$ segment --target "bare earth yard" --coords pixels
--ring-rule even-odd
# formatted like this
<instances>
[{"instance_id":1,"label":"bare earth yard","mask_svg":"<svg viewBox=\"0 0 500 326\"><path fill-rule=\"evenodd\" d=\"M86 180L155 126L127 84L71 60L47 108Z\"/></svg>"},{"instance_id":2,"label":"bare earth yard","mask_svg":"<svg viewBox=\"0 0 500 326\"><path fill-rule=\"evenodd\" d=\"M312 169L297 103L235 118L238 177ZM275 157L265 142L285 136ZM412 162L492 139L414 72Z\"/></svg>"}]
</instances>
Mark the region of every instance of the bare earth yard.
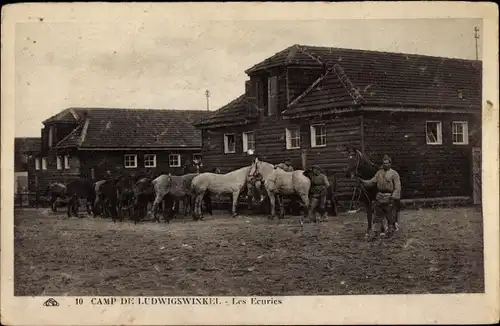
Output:
<instances>
[{"instance_id":1,"label":"bare earth yard","mask_svg":"<svg viewBox=\"0 0 500 326\"><path fill-rule=\"evenodd\" d=\"M401 212L400 230L392 240L378 240L370 244L364 240L365 214L341 215L319 224L305 224L302 231L295 216L279 222L256 216L240 216L237 220L222 214L206 217L205 221L197 222L179 219L170 224L145 222L135 225L128 221L114 224L110 221L99 218L67 218L61 213L57 215L46 209L15 211L15 295L233 295L237 296L264 295L286 295L399 294L484 292L482 233L482 218L480 212L472 208L444 209L405 210Z\"/></svg>"}]
</instances>

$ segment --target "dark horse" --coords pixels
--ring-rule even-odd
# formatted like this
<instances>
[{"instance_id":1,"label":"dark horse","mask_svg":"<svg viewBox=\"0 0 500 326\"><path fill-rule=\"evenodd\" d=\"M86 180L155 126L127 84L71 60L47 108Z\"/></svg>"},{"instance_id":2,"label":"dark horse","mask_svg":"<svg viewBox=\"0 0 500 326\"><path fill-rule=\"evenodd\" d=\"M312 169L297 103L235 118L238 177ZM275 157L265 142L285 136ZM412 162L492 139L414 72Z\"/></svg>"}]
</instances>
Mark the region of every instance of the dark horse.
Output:
<instances>
[{"instance_id":1,"label":"dark horse","mask_svg":"<svg viewBox=\"0 0 500 326\"><path fill-rule=\"evenodd\" d=\"M82 177L80 177L74 180L73 180L67 184L66 189L66 193L69 199L67 207L67 213L68 217L71 217L72 213L76 216L78 216L79 199L82 198L86 199L86 208L89 215L92 213L92 207L94 202L95 196L94 186L92 182Z\"/></svg>"},{"instance_id":2,"label":"dark horse","mask_svg":"<svg viewBox=\"0 0 500 326\"><path fill-rule=\"evenodd\" d=\"M380 168L381 167L375 164L362 152L354 148L348 148L347 173L347 177L352 179L357 177L366 180L373 178ZM368 236L373 229L373 216L374 210L373 201L375 201L378 190L376 186L369 187L365 187L358 181L359 193L360 191L359 199L365 206L367 214L367 223L368 221L366 236ZM399 218L400 205L398 200L395 204L396 206L396 230L397 228L397 222ZM384 224L382 222L382 232L385 232Z\"/></svg>"}]
</instances>

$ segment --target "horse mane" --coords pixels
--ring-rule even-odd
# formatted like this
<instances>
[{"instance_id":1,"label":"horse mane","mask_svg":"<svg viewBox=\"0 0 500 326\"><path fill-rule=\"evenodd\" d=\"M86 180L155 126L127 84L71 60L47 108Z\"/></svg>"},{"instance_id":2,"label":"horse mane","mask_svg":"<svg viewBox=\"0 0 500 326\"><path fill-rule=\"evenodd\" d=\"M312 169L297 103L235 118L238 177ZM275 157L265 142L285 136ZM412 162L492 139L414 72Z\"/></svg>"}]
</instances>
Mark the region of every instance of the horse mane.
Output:
<instances>
[{"instance_id":1,"label":"horse mane","mask_svg":"<svg viewBox=\"0 0 500 326\"><path fill-rule=\"evenodd\" d=\"M378 170L379 166L372 162L365 153L357 149L356 150L357 152L365 163Z\"/></svg>"}]
</instances>

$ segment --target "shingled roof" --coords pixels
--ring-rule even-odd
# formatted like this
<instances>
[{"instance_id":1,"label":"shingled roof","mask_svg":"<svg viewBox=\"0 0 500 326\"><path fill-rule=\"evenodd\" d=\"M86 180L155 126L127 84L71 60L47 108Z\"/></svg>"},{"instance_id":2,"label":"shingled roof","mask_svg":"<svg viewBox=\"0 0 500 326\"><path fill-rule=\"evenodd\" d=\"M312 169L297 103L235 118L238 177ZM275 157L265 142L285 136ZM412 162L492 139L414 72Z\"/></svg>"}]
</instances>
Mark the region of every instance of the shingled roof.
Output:
<instances>
[{"instance_id":1,"label":"shingled roof","mask_svg":"<svg viewBox=\"0 0 500 326\"><path fill-rule=\"evenodd\" d=\"M409 54L338 48L295 45L280 52L247 70L249 74L260 70L282 65L287 66L297 65L322 66L329 70L296 99L292 101L284 112L285 116L307 111L313 111L327 108L362 105L366 106L409 107L418 108L479 110L481 105L482 65L480 61Z\"/></svg>"},{"instance_id":2,"label":"shingled roof","mask_svg":"<svg viewBox=\"0 0 500 326\"><path fill-rule=\"evenodd\" d=\"M41 151L41 138L39 137L17 137L16 136L14 145L16 154L17 153L37 153Z\"/></svg>"},{"instance_id":3,"label":"shingled roof","mask_svg":"<svg viewBox=\"0 0 500 326\"><path fill-rule=\"evenodd\" d=\"M223 127L229 125L243 125L256 120L258 116L258 109L255 103L255 100L248 98L244 93L234 100L212 113L210 117L199 123L195 126L204 127L208 126L213 127Z\"/></svg>"},{"instance_id":4,"label":"shingled roof","mask_svg":"<svg viewBox=\"0 0 500 326\"><path fill-rule=\"evenodd\" d=\"M55 145L56 149L75 147L83 149L159 148L179 148L201 148L201 132L194 125L210 115L209 111L195 110L134 109L104 108L85 108L77 111L82 118L79 125L65 138Z\"/></svg>"}]
</instances>

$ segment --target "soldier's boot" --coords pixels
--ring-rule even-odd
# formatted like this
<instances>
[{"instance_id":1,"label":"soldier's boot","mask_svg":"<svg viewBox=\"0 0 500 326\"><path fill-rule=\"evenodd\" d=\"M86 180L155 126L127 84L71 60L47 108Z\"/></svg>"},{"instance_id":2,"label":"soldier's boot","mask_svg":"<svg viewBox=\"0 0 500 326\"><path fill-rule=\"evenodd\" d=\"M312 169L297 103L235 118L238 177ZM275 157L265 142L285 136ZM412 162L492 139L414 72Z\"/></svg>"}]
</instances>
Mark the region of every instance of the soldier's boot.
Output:
<instances>
[{"instance_id":1,"label":"soldier's boot","mask_svg":"<svg viewBox=\"0 0 500 326\"><path fill-rule=\"evenodd\" d=\"M308 219L312 222L316 223L317 222L316 215L316 209L318 205L319 201L317 198L312 198L310 203L309 210Z\"/></svg>"},{"instance_id":2,"label":"soldier's boot","mask_svg":"<svg viewBox=\"0 0 500 326\"><path fill-rule=\"evenodd\" d=\"M379 237L381 235L382 227L382 221L375 221L373 225L373 229L368 236L368 241L372 241Z\"/></svg>"}]
</instances>

